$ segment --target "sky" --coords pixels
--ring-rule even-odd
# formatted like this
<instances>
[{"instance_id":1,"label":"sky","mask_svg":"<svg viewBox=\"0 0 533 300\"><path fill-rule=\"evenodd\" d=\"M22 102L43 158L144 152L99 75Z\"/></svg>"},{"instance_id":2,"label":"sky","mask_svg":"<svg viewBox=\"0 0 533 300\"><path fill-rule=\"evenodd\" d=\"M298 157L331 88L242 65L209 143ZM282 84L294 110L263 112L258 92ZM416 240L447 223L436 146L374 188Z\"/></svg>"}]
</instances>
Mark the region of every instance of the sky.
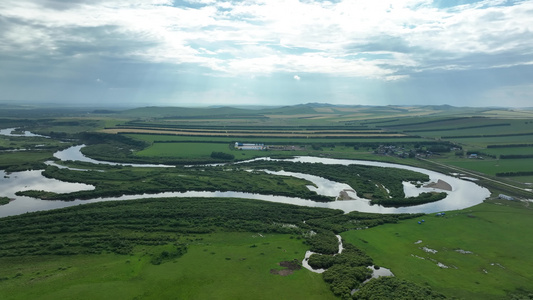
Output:
<instances>
[{"instance_id":1,"label":"sky","mask_svg":"<svg viewBox=\"0 0 533 300\"><path fill-rule=\"evenodd\" d=\"M111 105L201 106L206 105L289 105L312 102L351 105L432 105L533 107L533 1L484 0L480 1L454 0L334 0L328 1L296 0L1 0L0 5L0 99L18 102Z\"/></svg>"}]
</instances>

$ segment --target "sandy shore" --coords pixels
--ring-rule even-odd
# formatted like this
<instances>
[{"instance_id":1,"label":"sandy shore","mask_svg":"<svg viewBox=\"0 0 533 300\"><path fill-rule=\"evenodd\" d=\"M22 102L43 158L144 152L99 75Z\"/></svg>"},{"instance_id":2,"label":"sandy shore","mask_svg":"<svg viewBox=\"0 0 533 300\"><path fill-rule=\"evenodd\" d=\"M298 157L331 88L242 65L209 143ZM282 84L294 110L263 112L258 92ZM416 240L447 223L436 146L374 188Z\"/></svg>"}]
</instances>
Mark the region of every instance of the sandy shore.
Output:
<instances>
[{"instance_id":1,"label":"sandy shore","mask_svg":"<svg viewBox=\"0 0 533 300\"><path fill-rule=\"evenodd\" d=\"M435 183L435 182L428 183L423 187L434 188L448 191L452 191L452 186L446 182L440 179Z\"/></svg>"},{"instance_id":2,"label":"sandy shore","mask_svg":"<svg viewBox=\"0 0 533 300\"><path fill-rule=\"evenodd\" d=\"M356 193L355 192L355 190L351 189L344 189L346 190L342 190L339 194L339 198L338 196L337 200L355 200L349 196L348 191Z\"/></svg>"}]
</instances>

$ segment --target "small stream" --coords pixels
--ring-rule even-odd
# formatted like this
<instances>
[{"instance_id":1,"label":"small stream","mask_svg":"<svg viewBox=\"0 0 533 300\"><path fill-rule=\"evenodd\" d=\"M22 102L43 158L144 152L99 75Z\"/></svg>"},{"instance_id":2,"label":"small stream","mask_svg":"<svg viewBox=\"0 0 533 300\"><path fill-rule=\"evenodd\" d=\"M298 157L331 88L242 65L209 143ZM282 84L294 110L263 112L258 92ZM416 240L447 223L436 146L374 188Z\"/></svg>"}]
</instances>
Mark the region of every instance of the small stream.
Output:
<instances>
[{"instance_id":1,"label":"small stream","mask_svg":"<svg viewBox=\"0 0 533 300\"><path fill-rule=\"evenodd\" d=\"M394 275L389 269L381 267L378 267L377 269L373 266L369 266L367 267L373 271L372 276L370 279L366 280L363 284L367 282L371 279L374 278L378 278L384 276L394 276ZM309 259L311 255L316 254L316 253L311 251L307 251L303 260L302 261L302 266L312 272L317 273L322 273L326 271L328 269L315 269L310 266L308 262ZM339 247L338 251L334 256L339 254L342 253L343 249L342 237L340 235L336 235L338 242Z\"/></svg>"},{"instance_id":2,"label":"small stream","mask_svg":"<svg viewBox=\"0 0 533 300\"><path fill-rule=\"evenodd\" d=\"M326 269L315 269L310 266L308 262L309 259L311 255L316 254L318 253L314 252L307 250L304 258L302 261L302 266L312 272L317 273L322 273L326 271ZM333 254L336 255L342 253L343 249L342 237L340 235L336 235L338 242L339 248L337 254Z\"/></svg>"}]
</instances>

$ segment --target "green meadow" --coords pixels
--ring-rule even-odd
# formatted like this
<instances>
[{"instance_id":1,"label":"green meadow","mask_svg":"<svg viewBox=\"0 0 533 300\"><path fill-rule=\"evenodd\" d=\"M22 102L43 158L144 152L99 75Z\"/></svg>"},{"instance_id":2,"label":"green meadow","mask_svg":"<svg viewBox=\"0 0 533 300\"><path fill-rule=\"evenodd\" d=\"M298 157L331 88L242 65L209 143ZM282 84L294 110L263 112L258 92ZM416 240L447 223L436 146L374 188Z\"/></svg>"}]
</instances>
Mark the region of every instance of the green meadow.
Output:
<instances>
[{"instance_id":1,"label":"green meadow","mask_svg":"<svg viewBox=\"0 0 533 300\"><path fill-rule=\"evenodd\" d=\"M192 237L185 255L157 265L150 263L151 254L172 247L166 246L138 246L128 255L108 254L92 255L58 256L0 258L0 299L187 299L335 299L320 274L312 273L305 269L295 270L293 274L286 276L271 274L271 269L281 270L279 263L283 261L301 260L308 248L299 240L291 239L290 235L276 234L260 234L247 232L225 232L199 235Z\"/></svg>"},{"instance_id":2,"label":"green meadow","mask_svg":"<svg viewBox=\"0 0 533 300\"><path fill-rule=\"evenodd\" d=\"M533 171L533 158L521 159L492 159L459 159L450 159L446 161L447 164L491 175L496 175L496 173L507 172Z\"/></svg>"},{"instance_id":3,"label":"green meadow","mask_svg":"<svg viewBox=\"0 0 533 300\"><path fill-rule=\"evenodd\" d=\"M488 145L515 144L529 143L533 142L533 134L529 135L509 136L504 135L496 137L459 137L449 138L460 145L464 145L477 148L476 149L484 148Z\"/></svg>"},{"instance_id":4,"label":"green meadow","mask_svg":"<svg viewBox=\"0 0 533 300\"><path fill-rule=\"evenodd\" d=\"M397 224L389 224L369 229L342 233L343 238L364 250L378 265L389 268L398 277L413 281L431 288L452 298L467 299L501 299L518 290L523 289L531 291L533 279L531 271L533 267L533 237L527 232L533 225L533 210L517 204L508 206L508 201L501 203L486 203L464 210L446 212L445 216L438 217L432 214L419 219L401 221ZM420 219L426 220L421 224L417 224ZM424 247L431 250L424 251ZM439 267L439 263L446 267Z\"/></svg>"},{"instance_id":5,"label":"green meadow","mask_svg":"<svg viewBox=\"0 0 533 300\"><path fill-rule=\"evenodd\" d=\"M518 147L496 148L491 148L483 149L482 152L485 153L498 156L501 155L533 155L533 146L529 146L531 147Z\"/></svg>"},{"instance_id":6,"label":"green meadow","mask_svg":"<svg viewBox=\"0 0 533 300\"><path fill-rule=\"evenodd\" d=\"M219 137L197 136L160 135L154 134L127 134L125 135L135 139L151 143L155 141L161 141L165 142L169 141L184 142L207 142L226 143L228 144L238 142L271 144L301 144L324 143L376 143L413 142L420 142L421 138L406 136L407 137L387 138L370 138L372 137L344 138L327 137L323 138L297 138L267 137Z\"/></svg>"},{"instance_id":7,"label":"green meadow","mask_svg":"<svg viewBox=\"0 0 533 300\"><path fill-rule=\"evenodd\" d=\"M134 153L139 156L156 157L165 157L188 158L209 157L213 151L218 152L228 152L233 149L229 149L229 144L211 143L183 143L155 143L144 150Z\"/></svg>"}]
</instances>

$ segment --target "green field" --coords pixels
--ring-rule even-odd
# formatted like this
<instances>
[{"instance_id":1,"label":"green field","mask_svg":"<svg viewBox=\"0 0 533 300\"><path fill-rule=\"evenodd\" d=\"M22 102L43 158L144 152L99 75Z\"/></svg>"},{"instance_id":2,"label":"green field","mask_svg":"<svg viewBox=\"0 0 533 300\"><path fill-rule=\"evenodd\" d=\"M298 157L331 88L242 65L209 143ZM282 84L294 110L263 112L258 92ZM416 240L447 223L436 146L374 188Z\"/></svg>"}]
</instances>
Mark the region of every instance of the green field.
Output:
<instances>
[{"instance_id":1,"label":"green field","mask_svg":"<svg viewBox=\"0 0 533 300\"><path fill-rule=\"evenodd\" d=\"M278 137L274 138L270 137L261 138L255 137L251 138L251 137L240 138L236 137L218 137L196 136L156 135L158 134L129 134L125 135L136 139L148 142L161 141L192 142L199 142L206 141L227 143L228 144L237 142L273 144L301 144L324 143L386 143L409 142L421 142L421 138L411 137L385 138L370 138L366 137L356 138L336 138L332 137L326 138L282 138Z\"/></svg>"},{"instance_id":2,"label":"green field","mask_svg":"<svg viewBox=\"0 0 533 300\"><path fill-rule=\"evenodd\" d=\"M377 264L391 269L395 276L430 286L436 291L452 297L463 299L502 299L510 292L520 289L533 291L533 276L531 272L533 265L533 259L530 254L533 250L533 237L527 233L533 224L533 210L522 207L513 207L495 204L482 204L465 210L446 212L446 217L426 216L424 224L420 225L414 219L361 231L350 231L342 234L343 238L361 248L371 256ZM439 251L435 253L425 252L422 247ZM436 264L440 262L449 268L441 268ZM463 254L456 250L469 251L473 253Z\"/></svg>"},{"instance_id":3,"label":"green field","mask_svg":"<svg viewBox=\"0 0 533 300\"><path fill-rule=\"evenodd\" d=\"M316 274L304 269L294 271L292 275L284 276L269 273L271 269L284 269L277 264L283 261L301 260L307 249L299 240L291 239L289 235L267 234L260 236L256 233L215 233L192 238L185 255L159 265L150 264L150 254L172 247L166 246L137 246L131 255L106 254L96 255L56 256L9 258L0 258L0 299L217 299L335 299L320 274Z\"/></svg>"},{"instance_id":4,"label":"green field","mask_svg":"<svg viewBox=\"0 0 533 300\"><path fill-rule=\"evenodd\" d=\"M491 148L483 149L482 152L494 155L533 155L533 147L507 147L505 148Z\"/></svg>"},{"instance_id":5,"label":"green field","mask_svg":"<svg viewBox=\"0 0 533 300\"><path fill-rule=\"evenodd\" d=\"M507 172L533 171L533 159L486 159L485 160L475 159L447 160L446 163L451 165L456 166L463 168L480 172L486 174L492 175L496 175L496 173Z\"/></svg>"},{"instance_id":6,"label":"green field","mask_svg":"<svg viewBox=\"0 0 533 300\"><path fill-rule=\"evenodd\" d=\"M135 154L139 156L155 156L183 158L188 158L209 157L213 151L220 152L229 152L234 149L230 149L229 144L211 143L155 143L143 150L136 153Z\"/></svg>"},{"instance_id":7,"label":"green field","mask_svg":"<svg viewBox=\"0 0 533 300\"><path fill-rule=\"evenodd\" d=\"M533 135L526 136L510 136L488 137L472 137L456 138L450 139L461 145L472 146L478 148L486 148L487 145L510 144L514 144L529 143L533 142Z\"/></svg>"}]
</instances>

